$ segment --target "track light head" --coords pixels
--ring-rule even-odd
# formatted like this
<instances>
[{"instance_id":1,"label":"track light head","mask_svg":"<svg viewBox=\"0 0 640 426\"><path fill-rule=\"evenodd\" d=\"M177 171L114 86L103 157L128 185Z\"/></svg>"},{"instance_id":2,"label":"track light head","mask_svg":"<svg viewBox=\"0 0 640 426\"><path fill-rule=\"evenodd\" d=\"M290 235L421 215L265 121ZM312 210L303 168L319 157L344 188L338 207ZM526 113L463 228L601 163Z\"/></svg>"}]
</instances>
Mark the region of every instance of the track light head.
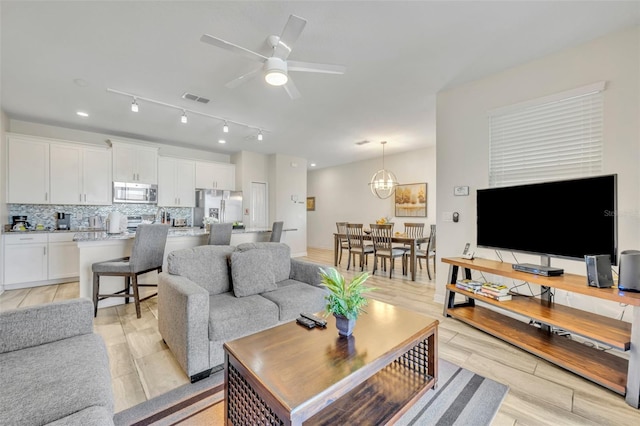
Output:
<instances>
[{"instance_id":1,"label":"track light head","mask_svg":"<svg viewBox=\"0 0 640 426\"><path fill-rule=\"evenodd\" d=\"M223 127L223 131L224 133L228 133L229 132L229 128L227 123L225 120Z\"/></svg>"},{"instance_id":2,"label":"track light head","mask_svg":"<svg viewBox=\"0 0 640 426\"><path fill-rule=\"evenodd\" d=\"M182 124L186 124L188 123L188 119L185 111L183 111L183 113L181 117L181 122Z\"/></svg>"},{"instance_id":3,"label":"track light head","mask_svg":"<svg viewBox=\"0 0 640 426\"><path fill-rule=\"evenodd\" d=\"M262 141L263 139L263 135L261 130L260 130L257 136L258 141Z\"/></svg>"},{"instance_id":4,"label":"track light head","mask_svg":"<svg viewBox=\"0 0 640 426\"><path fill-rule=\"evenodd\" d=\"M131 106L131 111L134 112L138 112L139 110L136 98L134 96Z\"/></svg>"}]
</instances>

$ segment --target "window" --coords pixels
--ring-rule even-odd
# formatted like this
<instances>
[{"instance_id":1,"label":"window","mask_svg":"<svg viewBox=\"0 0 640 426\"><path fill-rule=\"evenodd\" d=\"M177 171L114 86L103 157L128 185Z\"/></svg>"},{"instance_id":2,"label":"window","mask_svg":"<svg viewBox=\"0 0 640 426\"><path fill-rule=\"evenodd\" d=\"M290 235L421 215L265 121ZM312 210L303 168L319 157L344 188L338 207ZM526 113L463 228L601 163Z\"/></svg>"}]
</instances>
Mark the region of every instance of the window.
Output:
<instances>
[{"instance_id":1,"label":"window","mask_svg":"<svg viewBox=\"0 0 640 426\"><path fill-rule=\"evenodd\" d=\"M489 115L490 138L489 187L506 186L595 175L602 173L603 96L604 82L595 84L543 98L501 108L491 111Z\"/></svg>"}]
</instances>

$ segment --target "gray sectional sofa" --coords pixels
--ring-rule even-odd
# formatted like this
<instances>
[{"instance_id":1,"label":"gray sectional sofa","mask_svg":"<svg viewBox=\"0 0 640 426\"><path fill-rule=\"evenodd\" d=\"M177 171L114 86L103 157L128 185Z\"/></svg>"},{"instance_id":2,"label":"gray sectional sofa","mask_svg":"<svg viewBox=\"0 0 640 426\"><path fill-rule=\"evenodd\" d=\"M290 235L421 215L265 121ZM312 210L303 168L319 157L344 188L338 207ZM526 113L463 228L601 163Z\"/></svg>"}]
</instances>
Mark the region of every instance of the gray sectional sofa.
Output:
<instances>
[{"instance_id":1,"label":"gray sectional sofa","mask_svg":"<svg viewBox=\"0 0 640 426\"><path fill-rule=\"evenodd\" d=\"M158 322L161 335L192 382L208 376L213 368L221 365L224 361L223 343L296 319L301 312L315 313L324 309L326 290L320 284L319 265L290 257L290 248L284 243L242 243L237 246L203 246L175 251L169 254L167 271L159 274L158 299Z\"/></svg>"},{"instance_id":2,"label":"gray sectional sofa","mask_svg":"<svg viewBox=\"0 0 640 426\"><path fill-rule=\"evenodd\" d=\"M114 405L107 350L101 337L93 332L93 303L86 299L74 299L55 303L0 312L0 423L4 425L90 425L94 426L113 425Z\"/></svg>"}]
</instances>

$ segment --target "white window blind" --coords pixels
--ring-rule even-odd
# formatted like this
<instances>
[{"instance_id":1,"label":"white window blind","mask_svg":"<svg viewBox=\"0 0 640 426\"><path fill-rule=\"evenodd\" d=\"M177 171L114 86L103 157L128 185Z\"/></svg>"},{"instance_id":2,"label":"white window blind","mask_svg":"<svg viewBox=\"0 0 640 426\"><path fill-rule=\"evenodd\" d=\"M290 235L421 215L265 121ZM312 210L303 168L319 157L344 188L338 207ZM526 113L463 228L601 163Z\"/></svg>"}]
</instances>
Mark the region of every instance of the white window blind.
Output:
<instances>
[{"instance_id":1,"label":"white window blind","mask_svg":"<svg viewBox=\"0 0 640 426\"><path fill-rule=\"evenodd\" d=\"M489 116L490 138L489 185L493 187L506 186L554 180L559 180L600 174L602 170L603 116L603 96L604 82L593 85L492 111Z\"/></svg>"}]
</instances>

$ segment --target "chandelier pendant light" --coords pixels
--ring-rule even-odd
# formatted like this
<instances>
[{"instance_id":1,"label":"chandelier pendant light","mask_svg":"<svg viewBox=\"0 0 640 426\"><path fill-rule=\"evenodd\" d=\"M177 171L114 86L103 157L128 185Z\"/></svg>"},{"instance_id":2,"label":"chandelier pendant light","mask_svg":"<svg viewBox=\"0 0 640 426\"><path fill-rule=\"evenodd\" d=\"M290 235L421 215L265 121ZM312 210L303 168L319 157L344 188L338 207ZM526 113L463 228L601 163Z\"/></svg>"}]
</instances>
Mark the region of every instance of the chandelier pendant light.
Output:
<instances>
[{"instance_id":1,"label":"chandelier pendant light","mask_svg":"<svg viewBox=\"0 0 640 426\"><path fill-rule=\"evenodd\" d=\"M398 181L394 173L385 169L384 158L384 147L387 142L383 140L381 143L383 147L383 165L381 170L379 170L373 175L369 184L372 194L381 199L385 199L394 194L395 190L398 185Z\"/></svg>"}]
</instances>

